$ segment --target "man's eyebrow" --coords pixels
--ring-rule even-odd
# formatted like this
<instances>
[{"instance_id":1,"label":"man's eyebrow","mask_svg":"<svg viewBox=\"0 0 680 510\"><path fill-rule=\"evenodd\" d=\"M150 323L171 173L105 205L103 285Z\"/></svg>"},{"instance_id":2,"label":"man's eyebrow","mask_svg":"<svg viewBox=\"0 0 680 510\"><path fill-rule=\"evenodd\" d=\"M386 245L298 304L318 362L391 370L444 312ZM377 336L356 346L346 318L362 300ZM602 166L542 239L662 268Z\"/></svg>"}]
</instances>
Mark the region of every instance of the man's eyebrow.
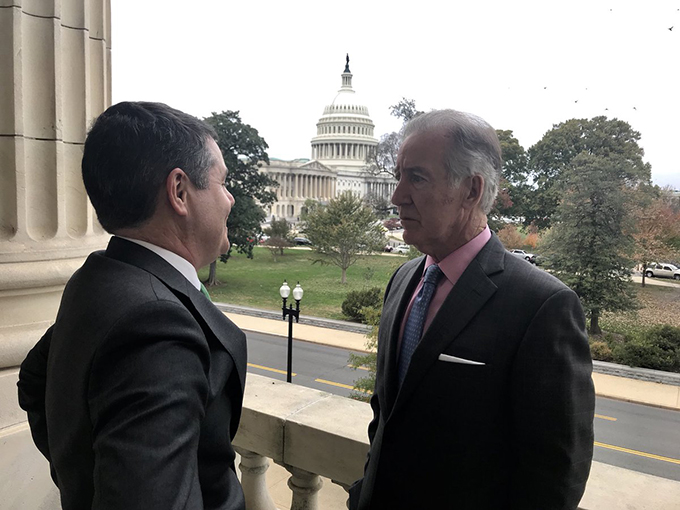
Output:
<instances>
[{"instance_id":1,"label":"man's eyebrow","mask_svg":"<svg viewBox=\"0 0 680 510\"><path fill-rule=\"evenodd\" d=\"M427 173L427 169L423 167L417 166L410 166L408 167L400 168L401 173L402 172L414 172Z\"/></svg>"}]
</instances>

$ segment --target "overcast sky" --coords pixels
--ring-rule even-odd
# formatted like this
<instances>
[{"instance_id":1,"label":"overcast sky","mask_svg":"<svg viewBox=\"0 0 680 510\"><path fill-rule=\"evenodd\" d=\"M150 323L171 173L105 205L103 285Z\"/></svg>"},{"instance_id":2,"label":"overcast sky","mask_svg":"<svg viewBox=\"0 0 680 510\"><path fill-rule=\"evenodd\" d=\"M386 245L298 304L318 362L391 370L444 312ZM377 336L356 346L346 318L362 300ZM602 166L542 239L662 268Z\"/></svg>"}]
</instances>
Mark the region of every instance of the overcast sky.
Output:
<instances>
[{"instance_id":1,"label":"overcast sky","mask_svg":"<svg viewBox=\"0 0 680 510\"><path fill-rule=\"evenodd\" d=\"M191 0L113 0L112 9L113 101L132 100L160 101L200 117L225 110L240 110L242 119L256 128L269 144L269 156L283 159L310 158L310 140L316 133L316 123L340 87L347 52L358 101L368 107L378 135L399 129L400 122L389 115L389 107L403 97L414 99L419 109L452 108L478 114L498 129L510 129L527 150L554 124L570 119L605 115L625 120L642 135L641 143L655 184L680 186L680 0L573 0L569 2L478 0L473 2L346 0L334 2L287 0Z\"/></svg>"}]
</instances>

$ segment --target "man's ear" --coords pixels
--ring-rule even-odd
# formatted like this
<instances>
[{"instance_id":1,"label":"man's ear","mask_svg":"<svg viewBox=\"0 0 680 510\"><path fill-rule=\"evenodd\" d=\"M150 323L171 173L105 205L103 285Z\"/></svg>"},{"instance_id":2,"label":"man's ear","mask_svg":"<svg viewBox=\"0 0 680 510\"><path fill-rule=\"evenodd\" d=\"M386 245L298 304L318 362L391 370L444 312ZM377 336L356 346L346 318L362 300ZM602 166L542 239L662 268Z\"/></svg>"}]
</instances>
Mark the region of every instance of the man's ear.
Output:
<instances>
[{"instance_id":1,"label":"man's ear","mask_svg":"<svg viewBox=\"0 0 680 510\"><path fill-rule=\"evenodd\" d=\"M484 187L484 178L480 175L475 175L468 178L467 196L465 198L465 203L474 208L480 203L482 198Z\"/></svg>"},{"instance_id":2,"label":"man's ear","mask_svg":"<svg viewBox=\"0 0 680 510\"><path fill-rule=\"evenodd\" d=\"M166 184L165 189L168 202L172 210L181 216L186 216L188 213L188 203L187 205L188 190L190 183L189 179L185 172L179 168L176 168L171 171L166 179Z\"/></svg>"}]
</instances>

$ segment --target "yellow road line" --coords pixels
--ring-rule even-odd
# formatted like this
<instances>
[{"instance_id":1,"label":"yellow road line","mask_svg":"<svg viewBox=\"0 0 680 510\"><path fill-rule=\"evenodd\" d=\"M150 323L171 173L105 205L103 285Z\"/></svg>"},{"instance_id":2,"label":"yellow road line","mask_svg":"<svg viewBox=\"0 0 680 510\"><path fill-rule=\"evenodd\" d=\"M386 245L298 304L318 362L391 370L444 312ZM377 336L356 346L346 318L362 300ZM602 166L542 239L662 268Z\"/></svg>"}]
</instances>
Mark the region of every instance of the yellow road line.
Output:
<instances>
[{"instance_id":1,"label":"yellow road line","mask_svg":"<svg viewBox=\"0 0 680 510\"><path fill-rule=\"evenodd\" d=\"M345 384L335 382L322 379L315 379L315 382L317 382L347 389L353 390L354 388L353 386ZM372 394L372 391L365 392L360 390L356 390L361 393Z\"/></svg>"},{"instance_id":2,"label":"yellow road line","mask_svg":"<svg viewBox=\"0 0 680 510\"><path fill-rule=\"evenodd\" d=\"M595 441L594 445L604 448L622 452L644 457L680 465L680 459L676 459L648 453L639 451L617 446L607 444Z\"/></svg>"},{"instance_id":3,"label":"yellow road line","mask_svg":"<svg viewBox=\"0 0 680 510\"><path fill-rule=\"evenodd\" d=\"M598 418L610 421L617 421L617 418L607 416L603 415L596 414L594 415L597 419Z\"/></svg>"},{"instance_id":4,"label":"yellow road line","mask_svg":"<svg viewBox=\"0 0 680 510\"><path fill-rule=\"evenodd\" d=\"M362 366L355 367L352 365L347 365L347 367L353 368L361 370L369 371L369 368Z\"/></svg>"},{"instance_id":5,"label":"yellow road line","mask_svg":"<svg viewBox=\"0 0 680 510\"><path fill-rule=\"evenodd\" d=\"M315 382L317 382L343 388L352 390L354 387L350 385L335 382L322 379L315 379Z\"/></svg>"},{"instance_id":6,"label":"yellow road line","mask_svg":"<svg viewBox=\"0 0 680 510\"><path fill-rule=\"evenodd\" d=\"M246 364L250 367L282 374L287 375L287 371L283 370L276 369L259 365L250 363ZM297 374L293 372L291 375L296 376Z\"/></svg>"}]
</instances>

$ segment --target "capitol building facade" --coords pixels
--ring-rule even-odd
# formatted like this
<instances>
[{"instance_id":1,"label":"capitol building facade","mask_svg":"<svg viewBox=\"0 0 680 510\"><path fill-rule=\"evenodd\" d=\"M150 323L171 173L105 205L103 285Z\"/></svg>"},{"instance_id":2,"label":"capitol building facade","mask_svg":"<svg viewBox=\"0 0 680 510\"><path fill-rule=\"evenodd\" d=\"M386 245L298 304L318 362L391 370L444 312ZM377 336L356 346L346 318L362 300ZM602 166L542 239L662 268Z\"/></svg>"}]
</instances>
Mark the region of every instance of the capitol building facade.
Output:
<instances>
[{"instance_id":1,"label":"capitol building facade","mask_svg":"<svg viewBox=\"0 0 680 510\"><path fill-rule=\"evenodd\" d=\"M331 103L325 107L317 125L316 136L311 139L311 159L301 159L286 161L270 158L270 164L260 169L280 184L276 191L278 201L268 208L268 220L282 218L297 223L307 198L325 203L347 190L362 198L371 195L389 200L396 186L395 180L390 175L375 175L368 171L366 158L378 144L374 131L375 127L366 106L360 103L352 86L352 76L348 59L341 77L341 87Z\"/></svg>"}]
</instances>

